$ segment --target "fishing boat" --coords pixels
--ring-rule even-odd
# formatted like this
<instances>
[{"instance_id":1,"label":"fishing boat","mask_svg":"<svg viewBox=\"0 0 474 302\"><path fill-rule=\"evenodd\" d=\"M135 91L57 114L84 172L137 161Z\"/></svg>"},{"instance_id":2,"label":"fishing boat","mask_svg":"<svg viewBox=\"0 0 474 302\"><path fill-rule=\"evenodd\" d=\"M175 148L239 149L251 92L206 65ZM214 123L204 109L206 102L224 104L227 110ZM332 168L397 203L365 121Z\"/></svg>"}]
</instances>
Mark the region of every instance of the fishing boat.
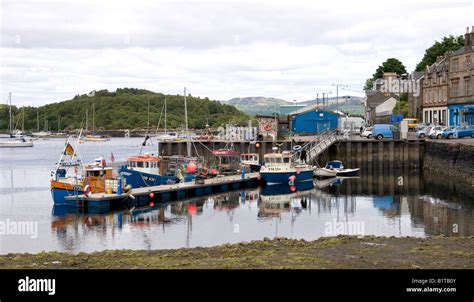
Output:
<instances>
[{"instance_id":1,"label":"fishing boat","mask_svg":"<svg viewBox=\"0 0 474 302\"><path fill-rule=\"evenodd\" d=\"M308 165L296 162L293 162L291 151L276 152L279 147L273 147L274 153L264 154L264 163L261 167L259 174L262 181L267 184L286 183L293 184L297 182L308 181L312 180L314 172L312 167Z\"/></svg>"},{"instance_id":2,"label":"fishing boat","mask_svg":"<svg viewBox=\"0 0 474 302\"><path fill-rule=\"evenodd\" d=\"M336 171L336 175L339 176L354 176L358 175L359 171L359 168L350 169L348 168L344 168L344 167L341 161L337 160L328 161L325 167L327 169L331 169Z\"/></svg>"},{"instance_id":3,"label":"fishing boat","mask_svg":"<svg viewBox=\"0 0 474 302\"><path fill-rule=\"evenodd\" d=\"M52 170L50 184L52 197L55 205L67 205L66 197L71 196L87 195L93 193L106 192L106 188L107 180L114 180L113 173L113 168L106 165L106 161L101 157L97 158L92 164L83 164L81 159L77 157L76 152L69 137L66 143L63 151L54 171Z\"/></svg>"},{"instance_id":4,"label":"fishing boat","mask_svg":"<svg viewBox=\"0 0 474 302\"><path fill-rule=\"evenodd\" d=\"M259 154L255 153L249 153L245 154L240 154L240 164L246 168L250 170L250 172L259 172L261 167L261 163L259 161Z\"/></svg>"},{"instance_id":5,"label":"fishing boat","mask_svg":"<svg viewBox=\"0 0 474 302\"><path fill-rule=\"evenodd\" d=\"M163 163L163 157L148 153L129 157L125 166L120 167L118 173L124 178L125 178L128 184L135 188L154 186L184 182L189 182L194 180L197 169L196 161L190 160L186 161L185 157L179 157L175 156L166 158L168 162L167 168ZM171 167L175 169L170 169Z\"/></svg>"},{"instance_id":6,"label":"fishing boat","mask_svg":"<svg viewBox=\"0 0 474 302\"><path fill-rule=\"evenodd\" d=\"M14 148L33 147L33 141L30 139L25 138L22 131L14 131L13 128L12 105L11 97L11 93L9 93L9 130L10 138L11 139L7 140L0 141L0 148ZM23 124L24 122L24 110L23 112Z\"/></svg>"}]
</instances>

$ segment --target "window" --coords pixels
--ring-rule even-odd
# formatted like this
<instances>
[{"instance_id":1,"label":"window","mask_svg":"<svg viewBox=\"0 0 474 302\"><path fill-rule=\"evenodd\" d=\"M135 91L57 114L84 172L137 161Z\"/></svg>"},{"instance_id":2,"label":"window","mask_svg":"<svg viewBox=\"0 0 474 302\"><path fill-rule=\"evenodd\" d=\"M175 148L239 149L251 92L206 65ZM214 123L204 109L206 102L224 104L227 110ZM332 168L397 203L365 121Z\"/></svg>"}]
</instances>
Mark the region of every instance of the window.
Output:
<instances>
[{"instance_id":1,"label":"window","mask_svg":"<svg viewBox=\"0 0 474 302\"><path fill-rule=\"evenodd\" d=\"M459 58L456 58L452 60L452 70L453 72L457 72L459 69Z\"/></svg>"},{"instance_id":2,"label":"window","mask_svg":"<svg viewBox=\"0 0 474 302\"><path fill-rule=\"evenodd\" d=\"M466 78L464 79L465 95L467 96L471 95L471 80L470 78Z\"/></svg>"},{"instance_id":3,"label":"window","mask_svg":"<svg viewBox=\"0 0 474 302\"><path fill-rule=\"evenodd\" d=\"M459 80L452 80L451 87L451 96L454 97L458 96L459 94Z\"/></svg>"},{"instance_id":4,"label":"window","mask_svg":"<svg viewBox=\"0 0 474 302\"><path fill-rule=\"evenodd\" d=\"M290 158L287 157L283 159L284 164L285 163L289 163L290 162Z\"/></svg>"},{"instance_id":5,"label":"window","mask_svg":"<svg viewBox=\"0 0 474 302\"><path fill-rule=\"evenodd\" d=\"M470 55L467 55L465 59L465 67L467 70L470 69L471 65L471 59Z\"/></svg>"},{"instance_id":6,"label":"window","mask_svg":"<svg viewBox=\"0 0 474 302\"><path fill-rule=\"evenodd\" d=\"M144 167L143 162L136 162L136 166L140 168L143 168Z\"/></svg>"}]
</instances>

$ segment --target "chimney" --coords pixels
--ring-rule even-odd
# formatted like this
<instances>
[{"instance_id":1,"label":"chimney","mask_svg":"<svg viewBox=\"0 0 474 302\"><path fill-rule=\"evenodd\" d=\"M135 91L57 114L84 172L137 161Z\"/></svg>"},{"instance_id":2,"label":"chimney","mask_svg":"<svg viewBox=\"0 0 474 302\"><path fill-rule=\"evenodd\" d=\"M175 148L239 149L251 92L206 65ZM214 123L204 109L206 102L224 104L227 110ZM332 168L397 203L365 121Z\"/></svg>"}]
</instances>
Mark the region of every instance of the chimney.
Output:
<instances>
[{"instance_id":1,"label":"chimney","mask_svg":"<svg viewBox=\"0 0 474 302\"><path fill-rule=\"evenodd\" d=\"M474 35L474 33L469 31L469 27L466 28L465 41L465 51L468 51L472 49L472 39ZM474 25L473 28L474 30Z\"/></svg>"}]
</instances>

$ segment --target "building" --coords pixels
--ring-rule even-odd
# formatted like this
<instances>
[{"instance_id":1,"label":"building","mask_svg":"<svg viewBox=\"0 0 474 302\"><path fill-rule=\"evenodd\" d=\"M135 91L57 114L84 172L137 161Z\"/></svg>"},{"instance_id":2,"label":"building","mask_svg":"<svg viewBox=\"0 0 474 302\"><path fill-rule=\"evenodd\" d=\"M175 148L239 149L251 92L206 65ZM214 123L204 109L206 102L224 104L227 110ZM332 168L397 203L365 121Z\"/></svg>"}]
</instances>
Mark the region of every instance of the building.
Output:
<instances>
[{"instance_id":1,"label":"building","mask_svg":"<svg viewBox=\"0 0 474 302\"><path fill-rule=\"evenodd\" d=\"M449 117L447 114L448 96L449 58L446 56L439 56L434 64L425 67L422 94L423 101L422 118L423 123L428 124L434 124L449 125Z\"/></svg>"},{"instance_id":2,"label":"building","mask_svg":"<svg viewBox=\"0 0 474 302\"><path fill-rule=\"evenodd\" d=\"M269 139L274 141L277 139L278 133L278 116L261 115L257 115L256 118L257 118L258 126L258 140L269 140Z\"/></svg>"},{"instance_id":3,"label":"building","mask_svg":"<svg viewBox=\"0 0 474 302\"><path fill-rule=\"evenodd\" d=\"M294 134L315 134L323 132L329 130L334 130L338 129L339 117L338 113L329 111L321 110L318 105L310 105L305 108L295 111L290 114L291 125L291 129Z\"/></svg>"},{"instance_id":4,"label":"building","mask_svg":"<svg viewBox=\"0 0 474 302\"><path fill-rule=\"evenodd\" d=\"M408 113L409 117L413 117L418 119L418 121L422 121L423 117L422 111L423 105L423 92L424 72L418 72L416 71L411 74L410 79L414 85L413 91L409 92L408 97L408 106L409 104Z\"/></svg>"},{"instance_id":5,"label":"building","mask_svg":"<svg viewBox=\"0 0 474 302\"><path fill-rule=\"evenodd\" d=\"M393 113L398 101L398 96L393 93L384 91L385 88L387 90L386 83L391 83L398 80L396 73L388 72L383 74L383 79L375 80L374 86L375 90L366 91L366 99L365 108L366 106L365 118L368 124L372 125L382 123L390 123L390 117Z\"/></svg>"},{"instance_id":6,"label":"building","mask_svg":"<svg viewBox=\"0 0 474 302\"><path fill-rule=\"evenodd\" d=\"M448 115L449 125L474 125L474 89L472 88L473 82L473 66L472 62L474 55L474 25L471 29L467 28L465 36L465 45L453 53L449 54L449 80L448 86L449 93L448 102Z\"/></svg>"}]
</instances>

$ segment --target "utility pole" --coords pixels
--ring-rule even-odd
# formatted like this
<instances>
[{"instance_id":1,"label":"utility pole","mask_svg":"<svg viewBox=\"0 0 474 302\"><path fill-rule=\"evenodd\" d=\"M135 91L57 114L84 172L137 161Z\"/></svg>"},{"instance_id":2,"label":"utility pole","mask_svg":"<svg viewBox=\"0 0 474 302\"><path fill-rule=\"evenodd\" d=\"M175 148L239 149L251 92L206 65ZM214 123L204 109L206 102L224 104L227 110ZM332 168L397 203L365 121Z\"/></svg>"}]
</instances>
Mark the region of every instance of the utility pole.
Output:
<instances>
[{"instance_id":1,"label":"utility pole","mask_svg":"<svg viewBox=\"0 0 474 302\"><path fill-rule=\"evenodd\" d=\"M340 87L347 87L347 85L339 84L333 84L331 85L336 87L336 111L339 111L338 93L339 86Z\"/></svg>"},{"instance_id":2,"label":"utility pole","mask_svg":"<svg viewBox=\"0 0 474 302\"><path fill-rule=\"evenodd\" d=\"M316 98L318 110L319 108L319 93L317 93L317 98Z\"/></svg>"}]
</instances>

